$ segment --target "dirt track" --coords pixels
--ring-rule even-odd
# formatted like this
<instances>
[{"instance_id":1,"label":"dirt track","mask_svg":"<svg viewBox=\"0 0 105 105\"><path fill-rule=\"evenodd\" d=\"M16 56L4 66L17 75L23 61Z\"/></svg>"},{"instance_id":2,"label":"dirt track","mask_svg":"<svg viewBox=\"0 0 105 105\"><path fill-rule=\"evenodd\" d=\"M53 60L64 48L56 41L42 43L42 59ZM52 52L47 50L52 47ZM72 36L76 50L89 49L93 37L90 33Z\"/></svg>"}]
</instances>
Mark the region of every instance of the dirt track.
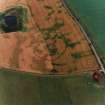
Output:
<instances>
[{"instance_id":1,"label":"dirt track","mask_svg":"<svg viewBox=\"0 0 105 105\"><path fill-rule=\"evenodd\" d=\"M11 0L7 0L9 1L4 1L5 7L2 2L1 4L0 2L0 10L2 11L15 5L19 4L24 5L29 8L28 9L29 13L29 18L27 24L26 24L29 29L28 32L21 32L7 33L0 34L0 65L1 67L15 69L21 71L25 71L39 73L50 73L50 71L54 73L68 73L78 71L76 72L96 70L100 68L99 67L93 54L88 44L88 43L80 29L80 28L73 19L67 12L60 1L61 0ZM54 54L50 56L51 51L50 53L48 46L50 47L53 46L56 50L57 48L57 53L55 50L55 56ZM56 38L51 39L54 34ZM47 31L47 36L48 38L46 40L46 33ZM52 27L55 26L56 28Z\"/></svg>"}]
</instances>

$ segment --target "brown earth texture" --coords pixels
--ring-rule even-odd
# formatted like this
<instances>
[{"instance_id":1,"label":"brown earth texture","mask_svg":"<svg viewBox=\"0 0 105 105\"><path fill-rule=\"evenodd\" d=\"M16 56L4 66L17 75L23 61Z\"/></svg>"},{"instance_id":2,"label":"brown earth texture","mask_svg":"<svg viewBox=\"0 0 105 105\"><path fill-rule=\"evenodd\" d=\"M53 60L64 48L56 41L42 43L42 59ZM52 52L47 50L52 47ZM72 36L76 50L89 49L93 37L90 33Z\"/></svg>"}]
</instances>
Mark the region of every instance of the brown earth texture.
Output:
<instances>
[{"instance_id":1,"label":"brown earth texture","mask_svg":"<svg viewBox=\"0 0 105 105\"><path fill-rule=\"evenodd\" d=\"M98 70L99 66L87 40L86 39L84 34L81 30L81 29L74 19L72 15L69 14L67 10L64 6L61 0L2 0L4 1L0 1L0 12L3 12L14 7L21 6L27 9L27 20L24 24L27 28L27 30L23 32L24 31L19 31L6 33L1 31L0 34L0 68L5 68L13 70L28 72L38 73L43 74L66 74L74 72L83 72L87 71Z\"/></svg>"}]
</instances>

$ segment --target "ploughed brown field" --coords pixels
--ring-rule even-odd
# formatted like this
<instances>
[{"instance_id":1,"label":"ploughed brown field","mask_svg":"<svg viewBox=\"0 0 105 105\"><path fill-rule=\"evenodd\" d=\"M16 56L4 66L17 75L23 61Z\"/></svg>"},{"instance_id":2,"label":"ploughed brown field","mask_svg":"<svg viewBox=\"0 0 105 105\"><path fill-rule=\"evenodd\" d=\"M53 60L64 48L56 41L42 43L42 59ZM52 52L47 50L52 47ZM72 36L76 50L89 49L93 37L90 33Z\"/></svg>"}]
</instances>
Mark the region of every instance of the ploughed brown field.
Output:
<instances>
[{"instance_id":1,"label":"ploughed brown field","mask_svg":"<svg viewBox=\"0 0 105 105\"><path fill-rule=\"evenodd\" d=\"M18 32L1 33L0 36L0 67L3 68L7 68L13 70L29 72L38 73L45 73L64 74L74 72L80 72L96 70L100 69L96 59L89 45L89 44L80 28L73 18L70 15L64 7L61 1L62 0L2 0L4 1L0 1L0 11L2 12L8 9L19 5L24 7L27 8L28 12L28 21L24 24L27 26L28 30L25 32L18 31Z\"/></svg>"}]
</instances>

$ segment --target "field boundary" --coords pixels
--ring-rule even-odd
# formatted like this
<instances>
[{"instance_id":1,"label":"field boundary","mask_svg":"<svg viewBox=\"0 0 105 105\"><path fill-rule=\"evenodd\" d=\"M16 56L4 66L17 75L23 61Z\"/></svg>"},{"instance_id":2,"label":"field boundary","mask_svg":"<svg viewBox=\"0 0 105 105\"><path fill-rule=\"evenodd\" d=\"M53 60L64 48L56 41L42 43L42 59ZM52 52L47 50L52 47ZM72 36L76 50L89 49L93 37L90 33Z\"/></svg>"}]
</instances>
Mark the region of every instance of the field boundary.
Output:
<instances>
[{"instance_id":1,"label":"field boundary","mask_svg":"<svg viewBox=\"0 0 105 105\"><path fill-rule=\"evenodd\" d=\"M68 13L73 19L79 27L81 31L84 35L87 41L89 46L90 46L91 50L95 56L95 57L100 68L99 72L100 71L102 72L105 73L105 69L101 59L96 50L92 43L92 42L88 36L86 32L86 29L85 31L80 21L71 8L70 8L65 0L60 0L63 6L67 11Z\"/></svg>"}]
</instances>

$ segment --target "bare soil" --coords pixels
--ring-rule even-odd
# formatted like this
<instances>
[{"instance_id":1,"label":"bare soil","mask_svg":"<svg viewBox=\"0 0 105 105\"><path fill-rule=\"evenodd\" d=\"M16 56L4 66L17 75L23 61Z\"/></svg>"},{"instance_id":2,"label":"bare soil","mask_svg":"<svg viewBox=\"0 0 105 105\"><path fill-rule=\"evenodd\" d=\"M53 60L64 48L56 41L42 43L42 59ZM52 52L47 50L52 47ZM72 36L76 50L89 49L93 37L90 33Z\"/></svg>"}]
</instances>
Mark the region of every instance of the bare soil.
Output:
<instances>
[{"instance_id":1,"label":"bare soil","mask_svg":"<svg viewBox=\"0 0 105 105\"><path fill-rule=\"evenodd\" d=\"M28 21L26 24L27 28L28 26L28 31L26 32L22 32L2 33L0 35L0 67L3 68L7 68L14 69L20 71L32 72L37 73L53 73L64 74L74 72L79 72L90 71L99 69L99 66L93 53L92 52L87 40L86 39L83 33L80 29L80 28L73 18L73 17L69 15L67 11L63 6L60 0L3 0L5 1L0 1L0 11L2 12L9 8L10 8L17 5L21 5L25 6L28 10ZM51 44L54 48L55 45L57 51L54 51L58 54L52 55L51 55L49 50L51 50L47 47ZM48 39L46 39L46 32L50 32L47 34ZM56 34L56 38L51 38Z\"/></svg>"}]
</instances>

